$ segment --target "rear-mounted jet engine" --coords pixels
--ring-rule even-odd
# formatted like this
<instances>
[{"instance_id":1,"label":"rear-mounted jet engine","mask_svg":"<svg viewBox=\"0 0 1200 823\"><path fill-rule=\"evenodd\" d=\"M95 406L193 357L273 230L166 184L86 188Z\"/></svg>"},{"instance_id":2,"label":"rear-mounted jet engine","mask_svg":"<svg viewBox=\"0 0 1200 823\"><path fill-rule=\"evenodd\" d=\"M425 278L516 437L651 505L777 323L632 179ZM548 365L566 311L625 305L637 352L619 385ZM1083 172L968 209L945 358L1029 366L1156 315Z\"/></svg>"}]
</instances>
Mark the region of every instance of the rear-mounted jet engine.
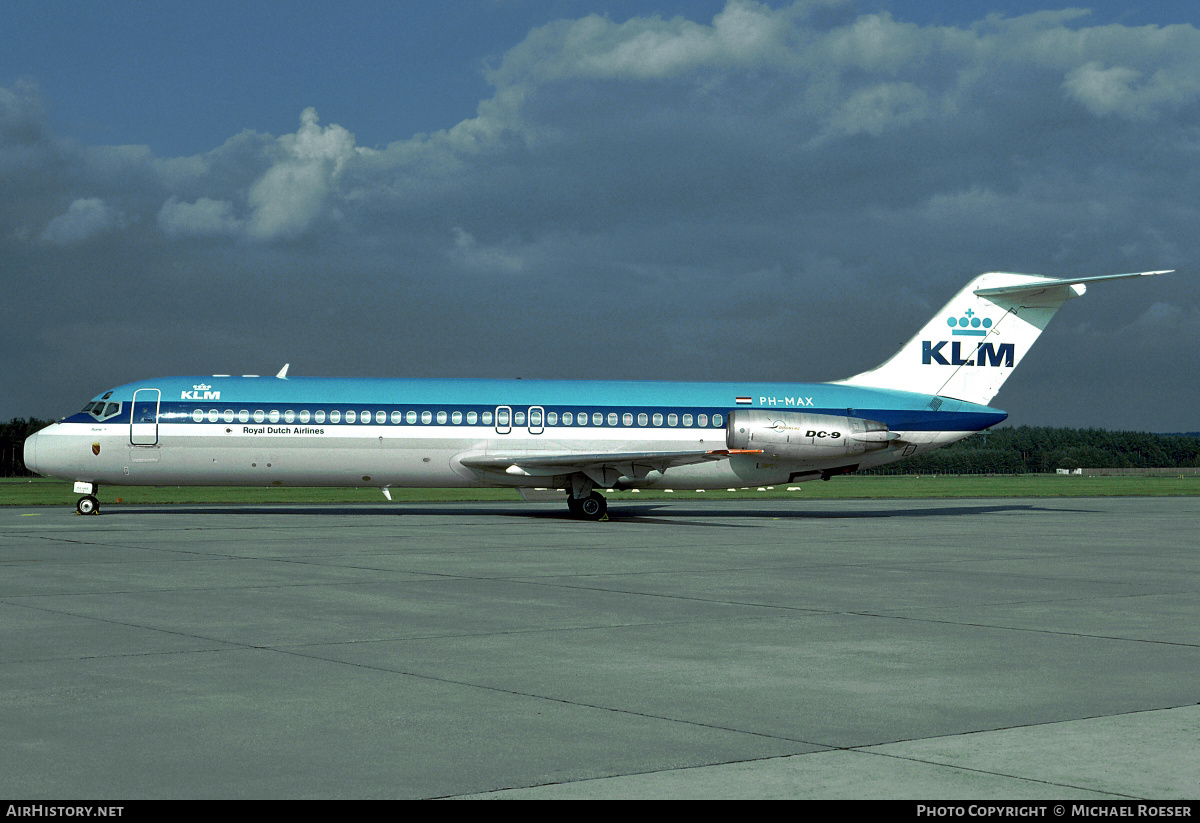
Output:
<instances>
[{"instance_id":1,"label":"rear-mounted jet engine","mask_svg":"<svg viewBox=\"0 0 1200 823\"><path fill-rule=\"evenodd\" d=\"M885 423L852 417L779 411L765 409L742 409L730 411L727 427L727 444L729 449L762 449L764 454L775 458L805 460L858 455L887 448L890 441L898 439L901 435L889 431Z\"/></svg>"}]
</instances>

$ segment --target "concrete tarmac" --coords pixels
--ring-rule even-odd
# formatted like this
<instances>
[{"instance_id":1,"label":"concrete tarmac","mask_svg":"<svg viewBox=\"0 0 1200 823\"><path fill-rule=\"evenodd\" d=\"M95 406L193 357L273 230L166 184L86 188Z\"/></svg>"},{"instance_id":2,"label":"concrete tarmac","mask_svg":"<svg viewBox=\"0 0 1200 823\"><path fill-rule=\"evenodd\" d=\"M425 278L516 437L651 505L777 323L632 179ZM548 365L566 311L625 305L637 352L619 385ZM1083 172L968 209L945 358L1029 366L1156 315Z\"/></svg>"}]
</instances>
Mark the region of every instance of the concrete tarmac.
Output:
<instances>
[{"instance_id":1,"label":"concrete tarmac","mask_svg":"<svg viewBox=\"0 0 1200 823\"><path fill-rule=\"evenodd\" d=\"M241 798L631 798L1196 799L1200 793L1200 498L1029 499L930 501L713 501L682 495L675 502L613 503L607 523L574 522L561 503L394 504L330 506L106 506L99 517L80 517L67 508L0 508L0 796L36 799Z\"/></svg>"}]
</instances>

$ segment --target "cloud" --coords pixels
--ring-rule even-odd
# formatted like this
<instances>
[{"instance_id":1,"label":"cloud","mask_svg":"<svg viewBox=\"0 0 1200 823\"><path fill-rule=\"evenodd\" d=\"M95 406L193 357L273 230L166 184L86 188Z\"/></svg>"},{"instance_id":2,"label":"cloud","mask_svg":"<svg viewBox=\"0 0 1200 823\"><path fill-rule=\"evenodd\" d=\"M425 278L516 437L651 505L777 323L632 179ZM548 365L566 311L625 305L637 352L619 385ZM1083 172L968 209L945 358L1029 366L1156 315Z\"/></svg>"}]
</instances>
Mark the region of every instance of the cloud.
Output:
<instances>
[{"instance_id":1,"label":"cloud","mask_svg":"<svg viewBox=\"0 0 1200 823\"><path fill-rule=\"evenodd\" d=\"M469 269L498 274L515 274L521 272L525 267L524 259L516 250L499 246L481 246L471 234L456 226L453 230L454 238L454 248L451 256L461 265Z\"/></svg>"},{"instance_id":2,"label":"cloud","mask_svg":"<svg viewBox=\"0 0 1200 823\"><path fill-rule=\"evenodd\" d=\"M1157 301L1152 304L1121 332L1131 331L1170 345L1180 336L1191 338L1200 333L1200 306L1193 305L1189 310L1172 303Z\"/></svg>"},{"instance_id":3,"label":"cloud","mask_svg":"<svg viewBox=\"0 0 1200 823\"><path fill-rule=\"evenodd\" d=\"M35 83L28 79L24 79L17 82L12 89L0 87L0 146L16 146L33 144L45 138L45 110Z\"/></svg>"},{"instance_id":4,"label":"cloud","mask_svg":"<svg viewBox=\"0 0 1200 823\"><path fill-rule=\"evenodd\" d=\"M1142 71L1126 66L1107 67L1099 61L1089 61L1067 73L1062 86L1068 97L1099 117L1117 116L1140 121L1153 119L1165 111L1192 104L1200 97L1200 82L1192 72L1200 69L1200 62L1190 67L1187 74L1172 67L1159 69L1148 77ZM1200 47L1200 40L1194 46Z\"/></svg>"},{"instance_id":5,"label":"cloud","mask_svg":"<svg viewBox=\"0 0 1200 823\"><path fill-rule=\"evenodd\" d=\"M248 202L252 209L248 230L251 236L261 240L296 237L303 233L319 215L329 193L345 163L357 153L352 134L340 126L332 125L322 129L319 125L316 111L310 107L301 114L301 127L295 135L286 135L278 140L282 159L274 165L249 189Z\"/></svg>"},{"instance_id":6,"label":"cloud","mask_svg":"<svg viewBox=\"0 0 1200 823\"><path fill-rule=\"evenodd\" d=\"M123 216L99 198L75 199L65 213L52 219L40 236L43 240L58 244L69 244L82 242L102 233L117 227L123 223Z\"/></svg>"},{"instance_id":7,"label":"cloud","mask_svg":"<svg viewBox=\"0 0 1200 823\"><path fill-rule=\"evenodd\" d=\"M378 151L357 146L350 122L321 125L313 108L301 112L296 132L277 136L230 127L226 143L190 158L157 158L143 146L79 146L50 134L36 94L29 87L0 90L0 269L14 274L13 297L34 306L41 283L107 275L130 285L119 305L102 295L69 289L54 310L11 330L37 340L104 314L175 314L222 325L205 347L139 347L138 373L262 372L298 355L311 373L499 375L791 380L836 379L874 366L893 353L970 275L996 269L1070 275L1180 267L1200 255L1200 137L1200 32L1190 26L1094 26L1078 11L987 17L965 26L918 25L889 14L856 14L852 4L805 2L779 7L733 0L713 20L585 17L538 26L486 71L492 89L471 116L451 128L398 138ZM1136 412L1096 398L1077 365L1099 359L1106 330L1133 329L1118 356L1147 363L1164 327L1181 351L1200 346L1196 287L1182 274L1094 289L1062 310L1105 334L1055 332L1000 399L1016 414L1098 425ZM1195 388L1169 385L1154 414L1178 416L1195 404ZM1145 368L1122 368L1103 378L1110 388L1143 380ZM380 340L407 353L396 363L380 356ZM162 332L147 324L140 343Z\"/></svg>"},{"instance_id":8,"label":"cloud","mask_svg":"<svg viewBox=\"0 0 1200 823\"><path fill-rule=\"evenodd\" d=\"M173 197L164 204L157 217L157 225L168 237L180 237L189 236L200 237L238 234L242 229L244 223L235 217L232 203L228 201L220 201L202 197L192 204L184 203Z\"/></svg>"}]
</instances>

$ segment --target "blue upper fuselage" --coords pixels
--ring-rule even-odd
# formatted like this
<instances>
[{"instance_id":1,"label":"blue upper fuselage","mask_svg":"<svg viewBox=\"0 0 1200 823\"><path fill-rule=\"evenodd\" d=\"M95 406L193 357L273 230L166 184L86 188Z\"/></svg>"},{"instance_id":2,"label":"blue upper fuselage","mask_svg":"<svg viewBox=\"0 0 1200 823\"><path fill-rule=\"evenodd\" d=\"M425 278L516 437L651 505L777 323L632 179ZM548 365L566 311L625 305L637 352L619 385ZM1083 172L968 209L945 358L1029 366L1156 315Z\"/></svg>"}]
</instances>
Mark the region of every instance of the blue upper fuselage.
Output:
<instances>
[{"instance_id":1,"label":"blue upper fuselage","mask_svg":"<svg viewBox=\"0 0 1200 823\"><path fill-rule=\"evenodd\" d=\"M144 389L161 392L158 411L160 421L189 419L197 409L333 409L341 407L381 412L534 407L567 411L729 414L734 409L751 408L853 417L879 421L894 431L978 431L997 424L1008 416L1001 410L954 399L900 391L823 383L738 383L643 381L588 381L501 379L446 379L197 376L160 378L128 383L96 396L91 403L120 404L124 413L111 417L115 421L131 419L127 410L137 391L139 402L147 399ZM98 417L84 410L63 422L94 422Z\"/></svg>"}]
</instances>

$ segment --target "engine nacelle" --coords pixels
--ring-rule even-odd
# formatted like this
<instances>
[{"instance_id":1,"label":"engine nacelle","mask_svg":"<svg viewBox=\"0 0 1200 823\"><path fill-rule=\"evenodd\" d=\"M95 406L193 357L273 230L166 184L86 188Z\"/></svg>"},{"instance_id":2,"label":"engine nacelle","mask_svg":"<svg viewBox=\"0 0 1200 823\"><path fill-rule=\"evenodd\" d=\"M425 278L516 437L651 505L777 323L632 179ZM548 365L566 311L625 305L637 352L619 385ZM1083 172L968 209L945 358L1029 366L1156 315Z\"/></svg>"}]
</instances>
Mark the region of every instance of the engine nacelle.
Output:
<instances>
[{"instance_id":1,"label":"engine nacelle","mask_svg":"<svg viewBox=\"0 0 1200 823\"><path fill-rule=\"evenodd\" d=\"M901 436L889 431L886 425L880 422L851 417L758 409L740 409L729 412L727 427L727 446L731 449L762 449L765 455L782 459L821 459L858 455L887 448L890 441Z\"/></svg>"}]
</instances>

